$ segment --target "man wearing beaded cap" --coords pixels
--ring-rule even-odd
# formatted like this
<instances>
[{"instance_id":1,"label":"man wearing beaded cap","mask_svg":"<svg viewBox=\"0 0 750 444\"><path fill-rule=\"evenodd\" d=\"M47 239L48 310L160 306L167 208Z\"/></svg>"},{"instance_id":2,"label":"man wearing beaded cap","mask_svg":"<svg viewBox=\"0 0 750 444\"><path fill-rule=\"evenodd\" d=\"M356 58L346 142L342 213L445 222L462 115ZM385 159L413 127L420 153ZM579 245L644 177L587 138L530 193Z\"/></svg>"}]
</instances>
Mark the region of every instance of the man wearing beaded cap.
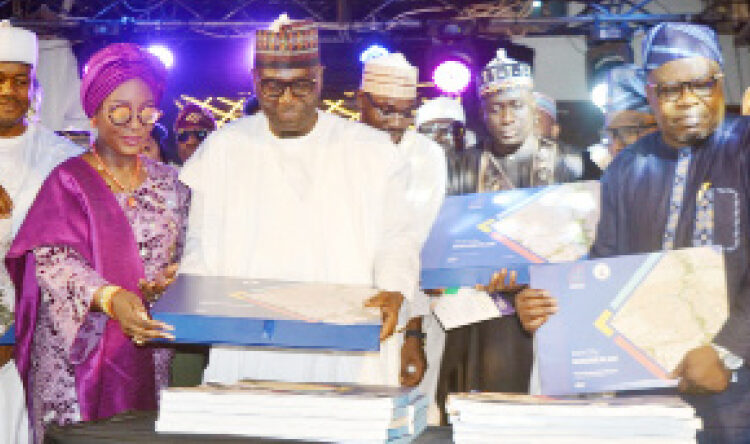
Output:
<instances>
[{"instance_id":1,"label":"man wearing beaded cap","mask_svg":"<svg viewBox=\"0 0 750 444\"><path fill-rule=\"evenodd\" d=\"M292 21L283 15L267 30L257 31L253 84L262 111L223 126L208 137L182 169L180 178L194 190L186 253L181 270L198 274L366 285L381 290L367 305L380 308L383 315L381 353L332 353L312 351L212 348L205 380L234 383L239 378L248 378L310 382L361 382L375 384L400 385L400 334L393 334L396 326L421 313L409 313L418 283L420 237L416 231L406 197L409 170L387 133L317 110L324 72L319 60L317 31L311 22Z\"/></svg>"},{"instance_id":2,"label":"man wearing beaded cap","mask_svg":"<svg viewBox=\"0 0 750 444\"><path fill-rule=\"evenodd\" d=\"M537 125L535 112L537 107L532 91L533 87L531 67L527 64L508 58L504 49L499 49L496 55L481 72L478 81L478 92L481 99L483 118L490 137L485 143L485 165L493 165L505 175L505 183L500 187L505 188L540 186L575 180L580 175L581 167L580 158L562 154L554 141L539 137L535 129Z\"/></svg>"},{"instance_id":3,"label":"man wearing beaded cap","mask_svg":"<svg viewBox=\"0 0 750 444\"><path fill-rule=\"evenodd\" d=\"M27 116L37 83L35 76L38 54L36 34L23 29L12 27L7 20L0 23L0 257L4 257L44 179L55 166L69 157L79 154L81 149L41 126L29 122ZM0 443L23 443L30 439L23 392L16 365L10 358L10 347L0 347ZM6 272L4 264L0 264L0 339L6 334L14 311L14 289Z\"/></svg>"}]
</instances>

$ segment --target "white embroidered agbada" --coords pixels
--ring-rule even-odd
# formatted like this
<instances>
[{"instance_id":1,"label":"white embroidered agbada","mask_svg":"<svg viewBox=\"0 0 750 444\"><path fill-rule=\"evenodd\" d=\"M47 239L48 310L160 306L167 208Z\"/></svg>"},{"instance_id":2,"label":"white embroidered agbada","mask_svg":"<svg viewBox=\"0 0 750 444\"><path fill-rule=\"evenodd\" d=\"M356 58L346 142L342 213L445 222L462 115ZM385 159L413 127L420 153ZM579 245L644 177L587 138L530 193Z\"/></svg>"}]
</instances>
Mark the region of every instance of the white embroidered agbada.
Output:
<instances>
[{"instance_id":1,"label":"white embroidered agbada","mask_svg":"<svg viewBox=\"0 0 750 444\"><path fill-rule=\"evenodd\" d=\"M10 220L0 220L0 257L4 258L11 241L21 224L41 185L51 170L67 158L80 154L81 148L41 126L31 124L19 137L0 138L0 183L14 201ZM10 443L15 444L29 442L30 438L28 421L22 383L13 360L0 369L0 443ZM12 312L14 305L14 289L2 263L0 273L0 303ZM0 325L0 333L5 330Z\"/></svg>"},{"instance_id":2,"label":"white embroidered agbada","mask_svg":"<svg viewBox=\"0 0 750 444\"><path fill-rule=\"evenodd\" d=\"M187 241L181 272L215 275L368 285L384 290L401 291L406 298L400 317L401 325L410 318L409 307L418 284L420 238L410 220L412 214L405 198L409 171L387 134L327 113L319 112L317 123L310 133L300 138L280 139L272 134L263 112L234 121L212 134L181 170L180 179L193 189L192 204ZM380 353L271 350L248 348L213 347L204 377L205 381L234 382L242 377L307 382L358 382L376 384L399 385L401 334L382 343Z\"/></svg>"}]
</instances>

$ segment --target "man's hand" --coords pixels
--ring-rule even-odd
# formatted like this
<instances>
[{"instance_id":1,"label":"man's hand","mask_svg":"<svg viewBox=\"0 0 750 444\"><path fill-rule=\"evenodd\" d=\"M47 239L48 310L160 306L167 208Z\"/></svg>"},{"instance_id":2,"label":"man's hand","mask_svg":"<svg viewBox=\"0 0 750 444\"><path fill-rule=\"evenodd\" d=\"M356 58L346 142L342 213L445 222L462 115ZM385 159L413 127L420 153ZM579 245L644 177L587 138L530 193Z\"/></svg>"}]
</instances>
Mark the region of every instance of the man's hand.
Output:
<instances>
[{"instance_id":1,"label":"man's hand","mask_svg":"<svg viewBox=\"0 0 750 444\"><path fill-rule=\"evenodd\" d=\"M494 273L489 283L486 287L484 286L478 285L476 289L485 291L489 293L497 293L501 292L508 293L516 293L524 289L527 286L523 285L517 284L517 273L514 269L509 273L507 269L503 268L498 272Z\"/></svg>"},{"instance_id":2,"label":"man's hand","mask_svg":"<svg viewBox=\"0 0 750 444\"><path fill-rule=\"evenodd\" d=\"M131 338L138 345L143 345L144 342L150 339L163 338L171 340L176 339L173 335L167 332L174 329L172 326L149 318L148 314L140 298L135 294L126 290L120 290L112 296L111 304L112 318L118 322L125 335Z\"/></svg>"},{"instance_id":3,"label":"man's hand","mask_svg":"<svg viewBox=\"0 0 750 444\"><path fill-rule=\"evenodd\" d=\"M157 275L156 279L152 281L147 281L143 279L140 280L138 285L141 292L146 300L152 303L157 301L166 290L168 286L172 284L176 278L176 273L180 265L176 264L169 265Z\"/></svg>"},{"instance_id":4,"label":"man's hand","mask_svg":"<svg viewBox=\"0 0 750 444\"><path fill-rule=\"evenodd\" d=\"M397 325L399 312L404 296L399 292L381 291L376 295L369 299L365 303L365 307L376 307L381 309L382 321L380 340L383 341L393 334Z\"/></svg>"},{"instance_id":5,"label":"man's hand","mask_svg":"<svg viewBox=\"0 0 750 444\"><path fill-rule=\"evenodd\" d=\"M403 345L401 351L401 361L400 382L402 386L413 387L420 383L426 370L427 362L421 339L413 336L405 336Z\"/></svg>"},{"instance_id":6,"label":"man's hand","mask_svg":"<svg viewBox=\"0 0 750 444\"><path fill-rule=\"evenodd\" d=\"M13 203L9 195L5 189L0 184L0 219L5 219L10 218L13 207Z\"/></svg>"},{"instance_id":7,"label":"man's hand","mask_svg":"<svg viewBox=\"0 0 750 444\"><path fill-rule=\"evenodd\" d=\"M730 378L730 371L724 367L724 365L716 351L709 345L705 345L691 350L685 355L676 369L669 375L674 378L681 378L678 387L681 392L693 394L705 394L720 393L727 389Z\"/></svg>"},{"instance_id":8,"label":"man's hand","mask_svg":"<svg viewBox=\"0 0 750 444\"><path fill-rule=\"evenodd\" d=\"M518 293L515 299L516 311L523 328L529 333L533 334L539 327L545 323L550 316L556 313L558 309L556 300L550 296L548 292L544 290L530 289L527 288Z\"/></svg>"}]
</instances>

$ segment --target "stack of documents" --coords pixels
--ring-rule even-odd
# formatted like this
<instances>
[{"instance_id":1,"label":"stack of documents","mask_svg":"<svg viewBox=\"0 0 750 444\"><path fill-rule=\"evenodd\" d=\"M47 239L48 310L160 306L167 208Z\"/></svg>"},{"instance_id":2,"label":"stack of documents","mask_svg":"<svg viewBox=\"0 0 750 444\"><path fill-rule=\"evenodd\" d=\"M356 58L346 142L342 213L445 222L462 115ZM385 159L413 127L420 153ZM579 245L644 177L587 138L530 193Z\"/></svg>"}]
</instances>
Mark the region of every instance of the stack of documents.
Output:
<instances>
[{"instance_id":1,"label":"stack of documents","mask_svg":"<svg viewBox=\"0 0 750 444\"><path fill-rule=\"evenodd\" d=\"M454 442L458 444L499 442L508 443L657 443L662 444L695 442L697 430L701 429L701 421L695 415L694 408L677 397L659 396L585 399L575 398L555 398L525 395L493 393L474 393L470 394L450 394L447 409L453 426Z\"/></svg>"},{"instance_id":2,"label":"stack of documents","mask_svg":"<svg viewBox=\"0 0 750 444\"><path fill-rule=\"evenodd\" d=\"M214 434L329 442L384 443L409 443L425 429L428 401L415 389L388 387L329 384L305 384L263 381L243 381L232 385L208 385L192 388L170 388L162 391L159 414L155 431L165 433Z\"/></svg>"}]
</instances>

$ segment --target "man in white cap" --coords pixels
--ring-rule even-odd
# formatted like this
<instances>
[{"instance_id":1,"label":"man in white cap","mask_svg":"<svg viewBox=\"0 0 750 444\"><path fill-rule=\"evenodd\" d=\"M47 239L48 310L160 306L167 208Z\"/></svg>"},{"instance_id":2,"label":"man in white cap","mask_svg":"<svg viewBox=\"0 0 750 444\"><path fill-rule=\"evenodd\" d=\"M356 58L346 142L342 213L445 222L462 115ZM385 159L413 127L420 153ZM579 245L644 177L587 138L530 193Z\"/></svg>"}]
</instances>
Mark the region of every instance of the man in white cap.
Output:
<instances>
[{"instance_id":1,"label":"man in white cap","mask_svg":"<svg viewBox=\"0 0 750 444\"><path fill-rule=\"evenodd\" d=\"M466 116L463 107L458 99L447 97L439 97L428 101L418 108L415 123L419 132L433 139L442 146L446 154L448 176L446 188L446 195L456 195L489 191L493 191L504 188L501 184L509 182L502 171L488 159L491 155L476 148L476 135L465 127Z\"/></svg>"},{"instance_id":2,"label":"man in white cap","mask_svg":"<svg viewBox=\"0 0 750 444\"><path fill-rule=\"evenodd\" d=\"M419 236L420 244L427 238L444 198L446 183L446 163L443 149L429 138L408 127L414 123L414 111L416 106L418 70L408 62L401 53L394 53L368 60L364 65L361 88L356 96L361 115L361 121L369 126L388 132L396 146L396 150L409 165L409 182L407 186L407 199L412 211L411 220ZM427 296L417 291L414 298L422 303L419 313L427 316L416 316L407 323L401 359L409 361L415 371L403 373L402 384L410 386L420 384L421 388L432 401L437 385L437 374L442 350L444 335L436 319L429 313ZM424 356L422 340L425 340L426 359Z\"/></svg>"},{"instance_id":3,"label":"man in white cap","mask_svg":"<svg viewBox=\"0 0 750 444\"><path fill-rule=\"evenodd\" d=\"M62 161L81 152L80 148L40 126L30 123L27 118L36 84L35 71L38 56L36 35L30 31L13 27L7 20L0 23L0 256L4 256L39 188L49 172ZM0 443L21 443L30 440L23 390L9 347L0 347ZM14 292L3 263L0 267L0 337L6 334L12 320L14 301Z\"/></svg>"},{"instance_id":4,"label":"man in white cap","mask_svg":"<svg viewBox=\"0 0 750 444\"><path fill-rule=\"evenodd\" d=\"M440 146L432 140L409 127L414 124L414 112L416 108L418 70L408 62L401 53L392 53L365 62L361 87L357 95L357 101L361 114L361 121L370 126L388 132L409 166L410 178L407 197L416 212L415 217L420 220L418 229L425 240L443 201L446 179L446 167L445 156Z\"/></svg>"},{"instance_id":5,"label":"man in white cap","mask_svg":"<svg viewBox=\"0 0 750 444\"><path fill-rule=\"evenodd\" d=\"M416 111L415 126L418 131L430 138L443 147L446 152L461 151L466 147L465 114L463 107L458 99L441 96L425 102Z\"/></svg>"},{"instance_id":6,"label":"man in white cap","mask_svg":"<svg viewBox=\"0 0 750 444\"><path fill-rule=\"evenodd\" d=\"M291 21L283 15L267 30L257 30L253 80L261 111L237 120L210 134L184 166L179 177L193 190L188 236L181 271L198 274L363 285L381 290L367 305L379 308L383 316L381 352L357 353L212 347L204 381L231 382L246 378L310 382L357 382L398 386L404 376L401 365L401 334L392 334L397 327L413 317L409 314L418 285L420 238L412 221L412 211L406 199L409 172L404 158L398 154L387 133L317 110L324 74L319 58L317 30L311 22Z\"/></svg>"}]
</instances>

